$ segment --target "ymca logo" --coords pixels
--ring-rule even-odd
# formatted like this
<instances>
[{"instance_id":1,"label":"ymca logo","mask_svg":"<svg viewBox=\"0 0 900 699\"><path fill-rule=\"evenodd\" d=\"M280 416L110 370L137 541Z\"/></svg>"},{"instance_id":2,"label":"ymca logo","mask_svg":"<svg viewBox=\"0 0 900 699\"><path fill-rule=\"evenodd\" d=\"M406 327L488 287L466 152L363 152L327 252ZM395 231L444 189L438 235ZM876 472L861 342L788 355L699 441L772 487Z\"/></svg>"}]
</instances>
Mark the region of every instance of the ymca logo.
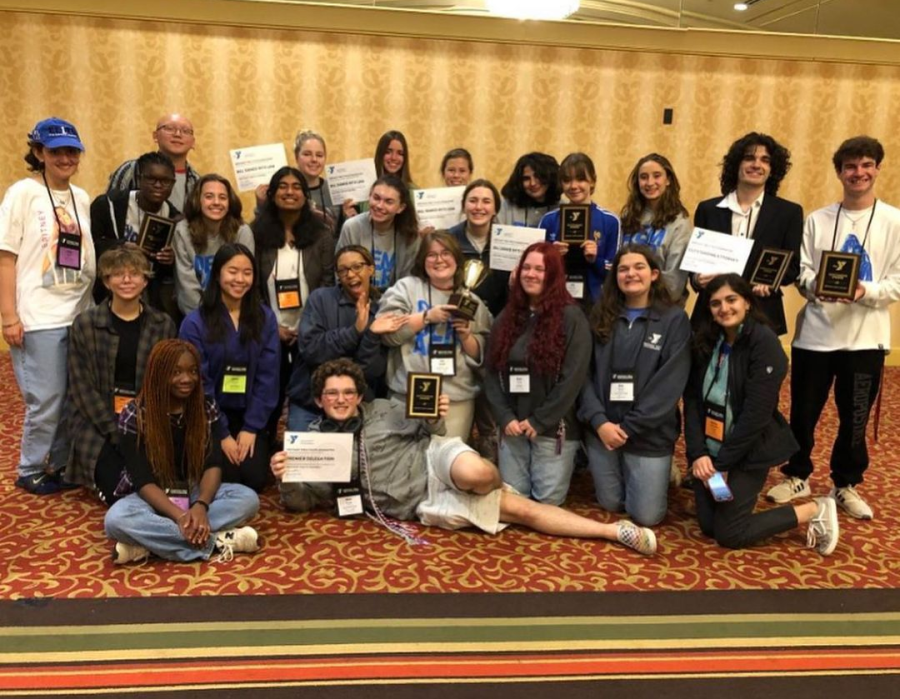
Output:
<instances>
[{"instance_id":1,"label":"ymca logo","mask_svg":"<svg viewBox=\"0 0 900 699\"><path fill-rule=\"evenodd\" d=\"M644 348L656 351L661 351L661 343L663 336L661 333L650 333L647 339L643 345Z\"/></svg>"},{"instance_id":2,"label":"ymca logo","mask_svg":"<svg viewBox=\"0 0 900 699\"><path fill-rule=\"evenodd\" d=\"M293 445L294 444L295 444L300 435L296 434L291 434L289 437L289 444Z\"/></svg>"},{"instance_id":3,"label":"ymca logo","mask_svg":"<svg viewBox=\"0 0 900 699\"><path fill-rule=\"evenodd\" d=\"M234 150L235 156L235 160L239 160L241 156L242 152L241 150L236 150L235 152Z\"/></svg>"},{"instance_id":4,"label":"ymca logo","mask_svg":"<svg viewBox=\"0 0 900 699\"><path fill-rule=\"evenodd\" d=\"M335 167L335 166L331 165L333 166L328 166L328 174L331 175L334 173Z\"/></svg>"},{"instance_id":5,"label":"ymca logo","mask_svg":"<svg viewBox=\"0 0 900 699\"><path fill-rule=\"evenodd\" d=\"M416 192L416 198L421 201L424 195L424 191L422 190L420 190Z\"/></svg>"}]
</instances>

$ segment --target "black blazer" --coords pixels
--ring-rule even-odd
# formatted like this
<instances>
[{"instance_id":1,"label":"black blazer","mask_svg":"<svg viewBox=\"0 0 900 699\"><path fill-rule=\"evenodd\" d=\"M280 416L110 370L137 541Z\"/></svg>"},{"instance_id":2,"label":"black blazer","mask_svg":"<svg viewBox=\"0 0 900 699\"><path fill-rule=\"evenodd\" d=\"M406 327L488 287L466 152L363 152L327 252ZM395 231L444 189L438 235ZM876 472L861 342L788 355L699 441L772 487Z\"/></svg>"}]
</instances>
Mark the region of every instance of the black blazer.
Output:
<instances>
[{"instance_id":1,"label":"black blazer","mask_svg":"<svg viewBox=\"0 0 900 699\"><path fill-rule=\"evenodd\" d=\"M803 232L803 211L800 205L766 193L754 229L754 245L743 275L748 281L758 261L763 248L769 247L793 251L794 255L782 281L782 286L791 284L798 278L800 270L800 249ZM730 209L716 206L724 197L716 197L699 203L694 216L694 226L709 230L731 234L732 213ZM787 328L780 288L774 295L757 298L760 308L772 324L778 335L786 334ZM691 274L691 284L698 296L691 319L695 329L699 318L698 309L708 303L707 294L695 284Z\"/></svg>"},{"instance_id":2,"label":"black blazer","mask_svg":"<svg viewBox=\"0 0 900 699\"><path fill-rule=\"evenodd\" d=\"M713 460L716 470L725 471L732 469L767 469L785 462L800 448L790 428L778 409L780 389L788 369L787 358L776 335L770 328L748 319L732 349L729 361L728 392L734 420L734 428L722 444L717 457ZM703 391L703 383L710 357L694 353L689 381L684 394L686 452L689 465L700 456L709 455L705 438L705 409Z\"/></svg>"}]
</instances>

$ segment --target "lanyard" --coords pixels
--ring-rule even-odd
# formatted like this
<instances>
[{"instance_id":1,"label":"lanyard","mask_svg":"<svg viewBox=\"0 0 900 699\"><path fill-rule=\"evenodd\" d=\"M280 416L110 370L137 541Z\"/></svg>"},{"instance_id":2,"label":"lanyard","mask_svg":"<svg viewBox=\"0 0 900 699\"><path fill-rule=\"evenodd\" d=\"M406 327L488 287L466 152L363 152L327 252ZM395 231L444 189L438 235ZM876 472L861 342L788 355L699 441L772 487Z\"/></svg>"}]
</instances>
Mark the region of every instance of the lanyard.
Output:
<instances>
[{"instance_id":1,"label":"lanyard","mask_svg":"<svg viewBox=\"0 0 900 699\"><path fill-rule=\"evenodd\" d=\"M42 176L51 204L52 209L58 226L58 232L62 233L62 227L57 210L57 205L53 197L46 178L46 174L42 172ZM76 223L78 230L78 236L83 235L77 208L77 204L74 197L74 193L69 183L68 189L73 207ZM67 207L63 206L64 210Z\"/></svg>"},{"instance_id":2,"label":"lanyard","mask_svg":"<svg viewBox=\"0 0 900 699\"><path fill-rule=\"evenodd\" d=\"M872 210L867 224L862 245L864 251L865 247L874 216L877 203L877 199L875 199L872 206ZM843 203L841 203L837 212L833 234L832 249L834 252L836 243L840 215L842 211Z\"/></svg>"},{"instance_id":3,"label":"lanyard","mask_svg":"<svg viewBox=\"0 0 900 699\"><path fill-rule=\"evenodd\" d=\"M392 231L393 235L393 250L395 258L394 264L391 270L390 283L386 286L391 286L395 283L396 277L396 270L398 257L396 227L394 224ZM375 252L376 248L375 244L376 238L374 223L371 218L371 212L369 217L371 236L371 242L370 251L373 259L375 259Z\"/></svg>"},{"instance_id":4,"label":"lanyard","mask_svg":"<svg viewBox=\"0 0 900 699\"><path fill-rule=\"evenodd\" d=\"M428 545L428 541L416 536L415 530L411 525L396 520L384 514L376 503L373 492L367 453L364 442L364 429L360 429L359 433L356 437L359 468L362 478L365 482L368 499L374 514L366 508L366 515L374 521L380 524L393 533L401 537L411 545Z\"/></svg>"},{"instance_id":5,"label":"lanyard","mask_svg":"<svg viewBox=\"0 0 900 699\"><path fill-rule=\"evenodd\" d=\"M718 380L720 371L724 363L726 357L730 358L732 348L722 340L717 348L718 352L717 362L711 383L705 394L703 400L705 404L708 400L708 397ZM725 395L724 402L727 410L728 399L730 388L730 382L726 380ZM728 350L723 350L722 347L728 347Z\"/></svg>"}]
</instances>

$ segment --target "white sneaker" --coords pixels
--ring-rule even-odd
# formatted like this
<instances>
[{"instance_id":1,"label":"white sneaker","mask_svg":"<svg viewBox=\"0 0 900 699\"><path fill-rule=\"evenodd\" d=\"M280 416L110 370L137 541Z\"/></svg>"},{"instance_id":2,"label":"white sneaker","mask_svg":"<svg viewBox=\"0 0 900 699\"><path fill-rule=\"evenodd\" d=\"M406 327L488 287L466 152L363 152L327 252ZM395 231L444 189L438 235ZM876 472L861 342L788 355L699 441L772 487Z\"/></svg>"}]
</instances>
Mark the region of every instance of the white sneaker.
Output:
<instances>
[{"instance_id":1,"label":"white sneaker","mask_svg":"<svg viewBox=\"0 0 900 699\"><path fill-rule=\"evenodd\" d=\"M870 521L873 517L873 510L857 492L854 486L848 486L841 488L833 488L830 494L847 513L856 518Z\"/></svg>"},{"instance_id":2,"label":"white sneaker","mask_svg":"<svg viewBox=\"0 0 900 699\"><path fill-rule=\"evenodd\" d=\"M786 477L782 482L772 487L766 494L767 499L778 504L783 504L797 498L808 497L812 494L807 480L796 477Z\"/></svg>"},{"instance_id":3,"label":"white sneaker","mask_svg":"<svg viewBox=\"0 0 900 699\"><path fill-rule=\"evenodd\" d=\"M258 539L258 533L251 527L245 526L240 528L223 531L215 534L215 548L219 550L220 554L215 562L228 562L232 560L235 553L251 553L259 550Z\"/></svg>"},{"instance_id":4,"label":"white sneaker","mask_svg":"<svg viewBox=\"0 0 900 699\"><path fill-rule=\"evenodd\" d=\"M816 549L823 556L830 555L834 550L839 540L839 527L835 500L831 497L821 497L815 499L819 507L817 513L809 522L807 532L807 547Z\"/></svg>"},{"instance_id":5,"label":"white sneaker","mask_svg":"<svg viewBox=\"0 0 900 699\"><path fill-rule=\"evenodd\" d=\"M150 555L148 550L142 546L127 544L123 542L116 542L112 555L113 563L119 565L137 561L141 561L147 559Z\"/></svg>"},{"instance_id":6,"label":"white sneaker","mask_svg":"<svg viewBox=\"0 0 900 699\"><path fill-rule=\"evenodd\" d=\"M652 555L656 553L657 547L657 542L655 534L651 529L637 526L636 524L626 520L620 520L617 524L618 529L617 536L618 541L624 545L633 549L644 555Z\"/></svg>"}]
</instances>

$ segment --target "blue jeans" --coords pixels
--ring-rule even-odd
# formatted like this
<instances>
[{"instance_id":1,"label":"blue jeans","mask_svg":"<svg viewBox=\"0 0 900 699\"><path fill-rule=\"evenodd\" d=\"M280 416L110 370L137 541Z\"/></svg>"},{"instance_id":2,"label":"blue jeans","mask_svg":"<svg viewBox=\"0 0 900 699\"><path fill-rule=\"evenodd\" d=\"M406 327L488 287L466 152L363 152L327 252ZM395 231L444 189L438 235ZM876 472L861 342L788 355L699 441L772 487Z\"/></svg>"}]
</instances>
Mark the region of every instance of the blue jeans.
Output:
<instances>
[{"instance_id":1,"label":"blue jeans","mask_svg":"<svg viewBox=\"0 0 900 699\"><path fill-rule=\"evenodd\" d=\"M184 539L175 521L157 513L139 494L134 493L116 502L107 512L105 519L105 528L107 536L119 542L141 546L163 559L185 562L201 559L208 560L215 548L215 534L232 528L252 518L259 510L259 498L251 488L235 483L221 483L209 507L208 517L211 533L209 539L202 548L195 548ZM195 489L192 501L197 494Z\"/></svg>"},{"instance_id":2,"label":"blue jeans","mask_svg":"<svg viewBox=\"0 0 900 699\"><path fill-rule=\"evenodd\" d=\"M16 380L25 404L25 413L20 450L19 476L30 476L43 472L48 461L52 470L60 470L66 467L69 448L64 410L67 391L67 371L68 327L49 330L29 331L24 334L24 346L9 348Z\"/></svg>"},{"instance_id":3,"label":"blue jeans","mask_svg":"<svg viewBox=\"0 0 900 699\"><path fill-rule=\"evenodd\" d=\"M632 454L619 450L608 451L596 435L591 434L586 438L590 469L594 482L597 501L603 509L612 512L626 511L633 521L643 526L657 525L665 516L667 511L667 498L672 456L651 457Z\"/></svg>"},{"instance_id":4,"label":"blue jeans","mask_svg":"<svg viewBox=\"0 0 900 699\"><path fill-rule=\"evenodd\" d=\"M500 441L499 454L499 467L503 481L515 488L518 492L539 502L555 505L560 505L565 501L574 468L574 457L580 446L580 442L576 440L565 440L560 454L556 454L556 438L539 437L533 442L525 436L511 437L503 434Z\"/></svg>"},{"instance_id":5,"label":"blue jeans","mask_svg":"<svg viewBox=\"0 0 900 699\"><path fill-rule=\"evenodd\" d=\"M314 412L304 407L290 401L288 412L288 418L286 427L288 431L301 432L307 432L311 423L322 416L322 412Z\"/></svg>"}]
</instances>

